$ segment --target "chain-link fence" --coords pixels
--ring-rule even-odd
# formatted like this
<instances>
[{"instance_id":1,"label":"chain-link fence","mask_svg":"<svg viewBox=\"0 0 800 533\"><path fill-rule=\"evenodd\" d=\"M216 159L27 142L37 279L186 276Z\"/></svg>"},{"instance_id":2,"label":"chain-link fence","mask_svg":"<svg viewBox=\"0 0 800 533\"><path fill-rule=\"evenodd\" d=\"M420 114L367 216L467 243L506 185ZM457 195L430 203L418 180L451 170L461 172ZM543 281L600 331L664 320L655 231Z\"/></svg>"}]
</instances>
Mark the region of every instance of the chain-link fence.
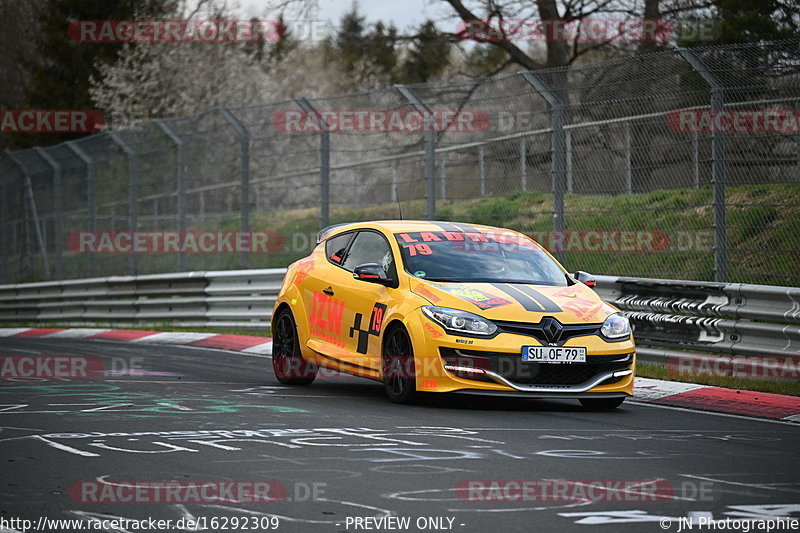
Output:
<instances>
[{"instance_id":1,"label":"chain-link fence","mask_svg":"<svg viewBox=\"0 0 800 533\"><path fill-rule=\"evenodd\" d=\"M403 86L337 97L215 109L192 116L144 123L128 129L108 131L56 146L5 153L0 162L0 274L4 282L223 268L281 266L307 253L320 226L343 221L395 218L427 218L491 224L527 232L557 254L566 267L602 274L798 285L800 257L800 39L777 42L683 49L475 80ZM163 253L113 253L125 250L83 247L82 236L92 233L226 231L267 231L267 253L235 253L236 248L203 253L184 248ZM410 127L411 117L437 118L421 128Z\"/></svg>"}]
</instances>

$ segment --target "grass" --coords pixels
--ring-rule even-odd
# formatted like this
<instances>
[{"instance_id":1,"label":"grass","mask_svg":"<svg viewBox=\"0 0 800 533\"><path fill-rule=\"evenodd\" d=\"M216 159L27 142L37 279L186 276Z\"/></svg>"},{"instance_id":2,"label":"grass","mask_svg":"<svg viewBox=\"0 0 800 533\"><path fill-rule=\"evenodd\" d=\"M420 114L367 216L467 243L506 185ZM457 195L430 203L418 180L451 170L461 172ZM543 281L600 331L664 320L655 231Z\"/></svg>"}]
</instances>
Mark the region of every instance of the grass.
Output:
<instances>
[{"instance_id":1,"label":"grass","mask_svg":"<svg viewBox=\"0 0 800 533\"><path fill-rule=\"evenodd\" d=\"M570 270L584 270L598 274L704 280L713 280L713 214L710 188L662 190L641 194L606 197L567 195L565 201L567 229L579 231L600 231L608 235L625 230L652 239L652 251L624 251L611 247L605 251L576 250L574 244L581 248L587 243L579 238L564 254L564 266ZM800 286L800 275L796 268L800 257L800 184L780 184L767 186L729 187L728 228L729 273L731 282ZM437 219L501 226L532 234L547 248L553 249L551 230L553 225L551 196L547 194L515 192L505 196L438 202ZM264 266L283 266L307 254L313 246L313 236L317 230L316 210L264 213L254 216L252 227L257 230L274 230L285 236L288 244L284 252L256 258ZM397 205L385 204L363 209L332 208L331 223L397 218ZM423 201L404 202L402 209L406 218L423 217ZM294 246L303 240L302 235L309 235L308 247Z\"/></svg>"},{"instance_id":2,"label":"grass","mask_svg":"<svg viewBox=\"0 0 800 533\"><path fill-rule=\"evenodd\" d=\"M652 251L623 251L612 248L600 251L568 249L563 255L565 267L572 271L580 269L597 274L703 280L714 279L712 191L709 187L660 190L647 193L606 197L568 194L565 199L566 228L578 231L600 231L608 235L621 231L650 236L655 244ZM729 277L731 282L800 286L800 275L796 267L800 258L800 184L781 184L728 187L728 241ZM517 192L502 196L442 201L437 202L437 219L493 225L534 234L546 248L553 249L550 231L553 225L551 194ZM317 208L254 212L251 216L252 231L266 231L277 237L278 251L250 255L249 268L283 267L308 254L314 246L319 224ZM386 203L362 208L331 206L330 223L399 218L397 204ZM239 254L188 254L188 270L241 269ZM177 271L176 254L154 254L139 257L140 273ZM128 271L128 255L98 254L96 260L99 275L123 274ZM87 255L72 253L65 257L67 277L86 277ZM238 216L210 220L198 230L234 230L238 228ZM425 206L423 199L401 203L405 218L423 218ZM586 242L579 239L575 243L583 247Z\"/></svg>"},{"instance_id":3,"label":"grass","mask_svg":"<svg viewBox=\"0 0 800 533\"><path fill-rule=\"evenodd\" d=\"M648 378L716 386L734 389L753 391L795 396L800 396L800 382L788 380L760 380L698 374L684 375L675 375L667 370L664 366L652 363L638 362L636 376Z\"/></svg>"}]
</instances>

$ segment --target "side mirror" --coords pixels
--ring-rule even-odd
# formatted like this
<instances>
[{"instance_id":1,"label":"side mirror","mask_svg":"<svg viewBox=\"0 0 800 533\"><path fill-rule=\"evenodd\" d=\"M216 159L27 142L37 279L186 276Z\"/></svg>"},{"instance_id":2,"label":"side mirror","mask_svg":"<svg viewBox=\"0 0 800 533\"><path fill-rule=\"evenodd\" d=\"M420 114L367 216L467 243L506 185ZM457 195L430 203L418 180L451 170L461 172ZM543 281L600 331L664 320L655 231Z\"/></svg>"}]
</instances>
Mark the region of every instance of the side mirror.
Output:
<instances>
[{"instance_id":1,"label":"side mirror","mask_svg":"<svg viewBox=\"0 0 800 533\"><path fill-rule=\"evenodd\" d=\"M390 286L393 282L389 279L381 266L376 263L365 263L354 268L353 278L362 281L376 283L386 286Z\"/></svg>"},{"instance_id":2,"label":"side mirror","mask_svg":"<svg viewBox=\"0 0 800 533\"><path fill-rule=\"evenodd\" d=\"M575 279L589 287L594 289L596 285L596 281L593 275L583 271L577 271L572 275Z\"/></svg>"}]
</instances>

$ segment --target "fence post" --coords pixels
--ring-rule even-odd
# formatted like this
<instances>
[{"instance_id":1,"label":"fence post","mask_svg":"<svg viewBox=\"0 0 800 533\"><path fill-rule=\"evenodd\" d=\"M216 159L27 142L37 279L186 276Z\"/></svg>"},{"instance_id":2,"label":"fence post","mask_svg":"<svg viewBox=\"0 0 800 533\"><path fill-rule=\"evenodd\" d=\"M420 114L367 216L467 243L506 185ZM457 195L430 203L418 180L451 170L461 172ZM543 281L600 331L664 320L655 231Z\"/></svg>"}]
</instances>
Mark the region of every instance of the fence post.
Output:
<instances>
[{"instance_id":1,"label":"fence post","mask_svg":"<svg viewBox=\"0 0 800 533\"><path fill-rule=\"evenodd\" d=\"M245 232L250 232L249 209L249 184L250 162L250 136L248 131L242 123L225 107L218 107L217 109L223 117L232 127L240 139L241 147L241 187L240 210L240 231ZM244 268L248 267L249 263L249 253L242 251L240 254L240 265Z\"/></svg>"},{"instance_id":2,"label":"fence post","mask_svg":"<svg viewBox=\"0 0 800 533\"><path fill-rule=\"evenodd\" d=\"M435 182L436 156L435 152L436 138L435 126L432 112L416 95L408 86L398 84L394 86L424 118L425 128L425 169L426 191L426 209L425 218L433 221L436 217L436 199Z\"/></svg>"},{"instance_id":3,"label":"fence post","mask_svg":"<svg viewBox=\"0 0 800 533\"><path fill-rule=\"evenodd\" d=\"M63 256L64 252L63 231L63 193L62 166L49 154L42 148L38 146L33 149L52 169L53 197L55 222L54 220L54 250L56 257L56 270L55 277L59 280L63 280Z\"/></svg>"},{"instance_id":4,"label":"fence post","mask_svg":"<svg viewBox=\"0 0 800 533\"><path fill-rule=\"evenodd\" d=\"M695 189L699 189L700 179L700 167L699 144L699 134L696 128L693 132L693 186Z\"/></svg>"},{"instance_id":5,"label":"fence post","mask_svg":"<svg viewBox=\"0 0 800 533\"><path fill-rule=\"evenodd\" d=\"M398 164L397 159L393 159L391 163L391 192L390 194L392 203L398 203L399 201L397 188L398 168Z\"/></svg>"},{"instance_id":6,"label":"fence post","mask_svg":"<svg viewBox=\"0 0 800 533\"><path fill-rule=\"evenodd\" d=\"M86 167L87 199L88 225L88 231L93 232L97 231L97 215L96 192L96 165L94 161L83 149L79 147L76 141L66 141L66 146L82 160ZM93 253L88 253L88 275L92 278L96 273L96 255Z\"/></svg>"},{"instance_id":7,"label":"fence post","mask_svg":"<svg viewBox=\"0 0 800 533\"><path fill-rule=\"evenodd\" d=\"M521 137L519 140L520 171L521 179L521 190L526 193L527 189L527 147L525 138Z\"/></svg>"},{"instance_id":8,"label":"fence post","mask_svg":"<svg viewBox=\"0 0 800 533\"><path fill-rule=\"evenodd\" d=\"M138 178L139 168L139 162L138 153L125 141L121 138L117 132L109 131L108 134L112 141L120 147L126 155L128 159L128 225L129 231L134 232L138 231L138 212L139 190ZM135 252L129 253L129 275L136 275L138 266L137 262L138 258Z\"/></svg>"},{"instance_id":9,"label":"fence post","mask_svg":"<svg viewBox=\"0 0 800 533\"><path fill-rule=\"evenodd\" d=\"M8 219L6 220L9 209L8 203L10 202L9 198L6 174L0 172L0 265L2 265L0 275L3 283L10 283L10 279L8 271L8 258L9 256L8 235L10 231ZM0 160L4 159L5 154L0 154Z\"/></svg>"},{"instance_id":10,"label":"fence post","mask_svg":"<svg viewBox=\"0 0 800 533\"><path fill-rule=\"evenodd\" d=\"M26 192L33 219L34 229L43 263L44 270L46 279L50 280L50 265L41 225L39 218L32 186L32 182L27 167L10 151L6 150L6 154L12 159L22 171L24 176ZM6 228L0 228L1 231Z\"/></svg>"},{"instance_id":11,"label":"fence post","mask_svg":"<svg viewBox=\"0 0 800 533\"><path fill-rule=\"evenodd\" d=\"M361 186L364 182L362 171L362 167L361 166L353 168L352 177L353 181L351 190L355 192L356 197L355 200L355 205L360 206L361 204L361 194L362 188Z\"/></svg>"},{"instance_id":12,"label":"fence post","mask_svg":"<svg viewBox=\"0 0 800 533\"><path fill-rule=\"evenodd\" d=\"M725 149L724 133L716 128L712 128L712 176L714 227L715 234L714 245L715 264L714 277L716 282L728 282L726 200ZM708 85L711 93L711 110L715 113L724 110L724 88L695 53L685 48L677 48L677 52Z\"/></svg>"},{"instance_id":13,"label":"fence post","mask_svg":"<svg viewBox=\"0 0 800 533\"><path fill-rule=\"evenodd\" d=\"M187 190L185 156L185 143L175 131L162 119L156 119L155 122L166 136L167 135L176 147L177 171L176 179L177 187L178 231L182 233L187 230ZM178 271L184 271L187 267L187 262L186 253L182 251L178 257Z\"/></svg>"},{"instance_id":14,"label":"fence post","mask_svg":"<svg viewBox=\"0 0 800 533\"><path fill-rule=\"evenodd\" d=\"M484 146L480 145L478 148L478 154L479 176L479 183L480 195L481 197L485 196L485 159Z\"/></svg>"},{"instance_id":15,"label":"fence post","mask_svg":"<svg viewBox=\"0 0 800 533\"><path fill-rule=\"evenodd\" d=\"M631 195L633 191L632 176L632 163L631 138L630 121L626 120L624 123L624 140L625 162L626 192L626 194Z\"/></svg>"},{"instance_id":16,"label":"fence post","mask_svg":"<svg viewBox=\"0 0 800 533\"><path fill-rule=\"evenodd\" d=\"M564 117L565 109L562 101L549 86L536 76L534 72L526 71L521 73L523 77L546 101L550 107L551 117L552 143L551 141L552 156L551 171L553 198L553 230L557 233L563 232L566 227L564 208L566 181L566 136L564 126L565 121ZM565 253L557 250L554 255L559 262L563 262Z\"/></svg>"},{"instance_id":17,"label":"fence post","mask_svg":"<svg viewBox=\"0 0 800 533\"><path fill-rule=\"evenodd\" d=\"M330 134L327 122L323 120L321 115L308 101L305 97L295 98L295 101L302 110L317 117L320 129L320 194L321 198L320 215L320 230L329 226L330 186Z\"/></svg>"},{"instance_id":18,"label":"fence post","mask_svg":"<svg viewBox=\"0 0 800 533\"><path fill-rule=\"evenodd\" d=\"M440 195L442 200L447 200L446 173L446 166L447 158L446 154L442 154L440 161L440 181L441 179L440 188Z\"/></svg>"},{"instance_id":19,"label":"fence post","mask_svg":"<svg viewBox=\"0 0 800 533\"><path fill-rule=\"evenodd\" d=\"M572 135L572 130L566 130L565 133L566 165L566 170L567 192L571 194L574 192L573 173L573 168Z\"/></svg>"}]
</instances>

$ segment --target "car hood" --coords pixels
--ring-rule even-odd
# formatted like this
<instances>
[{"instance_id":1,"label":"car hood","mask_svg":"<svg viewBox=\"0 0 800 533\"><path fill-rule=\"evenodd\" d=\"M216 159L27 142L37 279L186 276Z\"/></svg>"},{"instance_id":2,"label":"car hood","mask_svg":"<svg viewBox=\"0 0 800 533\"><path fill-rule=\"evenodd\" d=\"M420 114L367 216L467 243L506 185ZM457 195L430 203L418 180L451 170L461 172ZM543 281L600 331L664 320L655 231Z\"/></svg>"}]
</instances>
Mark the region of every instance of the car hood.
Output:
<instances>
[{"instance_id":1,"label":"car hood","mask_svg":"<svg viewBox=\"0 0 800 533\"><path fill-rule=\"evenodd\" d=\"M461 283L439 282L411 278L411 290L434 305L465 310L493 320L521 322L538 322L544 316L552 316L564 324L602 323L608 315L617 311L603 301L593 290L581 284L565 287L556 287L531 284L485 283Z\"/></svg>"}]
</instances>

